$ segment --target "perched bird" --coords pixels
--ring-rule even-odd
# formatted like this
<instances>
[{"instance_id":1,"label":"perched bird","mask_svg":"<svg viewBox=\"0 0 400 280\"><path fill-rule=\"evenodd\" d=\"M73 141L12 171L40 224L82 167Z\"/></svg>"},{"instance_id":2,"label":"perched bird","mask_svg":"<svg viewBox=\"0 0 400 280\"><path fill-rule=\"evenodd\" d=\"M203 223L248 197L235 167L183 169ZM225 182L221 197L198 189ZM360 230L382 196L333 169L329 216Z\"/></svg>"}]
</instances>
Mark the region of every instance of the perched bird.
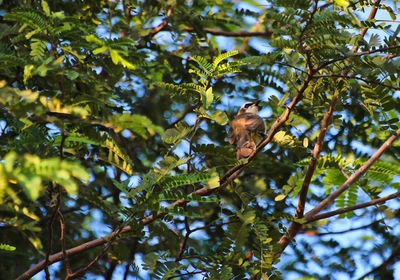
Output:
<instances>
[{"instance_id":1,"label":"perched bird","mask_svg":"<svg viewBox=\"0 0 400 280\"><path fill-rule=\"evenodd\" d=\"M238 112L236 116L229 126L228 137L230 143L236 146L237 152L237 160L248 157L252 152L256 150L256 146L262 141L265 136L265 132L266 128L263 120L258 114L258 105L260 101L255 102L247 102L242 105Z\"/></svg>"}]
</instances>

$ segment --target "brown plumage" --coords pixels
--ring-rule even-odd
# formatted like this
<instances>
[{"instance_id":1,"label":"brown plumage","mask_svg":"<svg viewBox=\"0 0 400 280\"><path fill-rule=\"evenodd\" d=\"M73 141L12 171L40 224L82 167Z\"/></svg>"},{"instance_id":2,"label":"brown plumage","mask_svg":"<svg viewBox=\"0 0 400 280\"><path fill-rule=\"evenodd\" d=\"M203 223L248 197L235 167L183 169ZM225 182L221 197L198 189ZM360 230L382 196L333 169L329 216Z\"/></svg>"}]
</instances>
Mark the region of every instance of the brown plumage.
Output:
<instances>
[{"instance_id":1,"label":"brown plumage","mask_svg":"<svg viewBox=\"0 0 400 280\"><path fill-rule=\"evenodd\" d=\"M239 110L235 119L231 122L228 133L228 138L230 143L236 146L237 150L237 158L238 160L249 157L252 152L256 150L257 144L262 140L265 135L265 125L263 120L258 114L258 110L257 106L259 102L246 102Z\"/></svg>"}]
</instances>

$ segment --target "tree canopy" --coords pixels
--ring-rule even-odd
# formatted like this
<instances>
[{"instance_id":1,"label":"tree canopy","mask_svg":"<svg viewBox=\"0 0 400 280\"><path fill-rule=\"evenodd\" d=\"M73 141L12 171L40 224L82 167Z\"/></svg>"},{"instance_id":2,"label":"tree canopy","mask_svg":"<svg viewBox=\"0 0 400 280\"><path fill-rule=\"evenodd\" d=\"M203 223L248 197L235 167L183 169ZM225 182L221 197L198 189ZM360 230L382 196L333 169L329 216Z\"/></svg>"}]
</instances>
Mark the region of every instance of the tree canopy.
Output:
<instances>
[{"instance_id":1,"label":"tree canopy","mask_svg":"<svg viewBox=\"0 0 400 280\"><path fill-rule=\"evenodd\" d=\"M234 1L182 0L52 0L2 0L0 6L0 274L21 280L40 275L48 279L188 279L353 279L357 278L392 279L400 256L400 216L398 200L400 193L400 94L400 45L397 2L338 0L329 1L307 0ZM268 134L249 158L237 161L235 147L227 142L227 128L240 106L247 100L260 100Z\"/></svg>"}]
</instances>

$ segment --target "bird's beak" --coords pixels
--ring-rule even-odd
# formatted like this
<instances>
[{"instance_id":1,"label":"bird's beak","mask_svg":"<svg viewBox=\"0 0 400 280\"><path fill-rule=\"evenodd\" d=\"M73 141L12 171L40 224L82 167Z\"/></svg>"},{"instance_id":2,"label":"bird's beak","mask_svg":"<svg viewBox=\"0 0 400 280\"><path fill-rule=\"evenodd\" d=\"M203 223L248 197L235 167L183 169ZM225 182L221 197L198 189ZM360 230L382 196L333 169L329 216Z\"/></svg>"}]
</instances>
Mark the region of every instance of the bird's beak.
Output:
<instances>
[{"instance_id":1,"label":"bird's beak","mask_svg":"<svg viewBox=\"0 0 400 280\"><path fill-rule=\"evenodd\" d=\"M258 106L261 101L262 100L259 100L255 102L255 105Z\"/></svg>"}]
</instances>

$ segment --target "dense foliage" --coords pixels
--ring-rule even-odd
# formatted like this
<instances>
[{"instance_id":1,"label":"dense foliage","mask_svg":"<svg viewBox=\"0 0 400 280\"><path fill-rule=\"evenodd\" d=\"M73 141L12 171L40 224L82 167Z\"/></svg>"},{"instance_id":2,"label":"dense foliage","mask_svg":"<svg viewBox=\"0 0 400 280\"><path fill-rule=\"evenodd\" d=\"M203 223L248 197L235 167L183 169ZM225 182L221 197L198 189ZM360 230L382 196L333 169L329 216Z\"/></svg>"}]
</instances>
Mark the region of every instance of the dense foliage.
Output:
<instances>
[{"instance_id":1,"label":"dense foliage","mask_svg":"<svg viewBox=\"0 0 400 280\"><path fill-rule=\"evenodd\" d=\"M176 0L82 0L2 0L0 4L0 274L9 279L29 279L38 273L47 279L101 279L203 279L287 279L298 277L310 279L344 279L367 276L383 279L393 279L395 265L400 259L400 215L396 201L400 194L400 130L399 113L400 27L396 22L397 2L335 0L331 2L304 0L238 1ZM260 100L269 133L250 159L235 160L235 148L227 142L227 126L244 100Z\"/></svg>"}]
</instances>

